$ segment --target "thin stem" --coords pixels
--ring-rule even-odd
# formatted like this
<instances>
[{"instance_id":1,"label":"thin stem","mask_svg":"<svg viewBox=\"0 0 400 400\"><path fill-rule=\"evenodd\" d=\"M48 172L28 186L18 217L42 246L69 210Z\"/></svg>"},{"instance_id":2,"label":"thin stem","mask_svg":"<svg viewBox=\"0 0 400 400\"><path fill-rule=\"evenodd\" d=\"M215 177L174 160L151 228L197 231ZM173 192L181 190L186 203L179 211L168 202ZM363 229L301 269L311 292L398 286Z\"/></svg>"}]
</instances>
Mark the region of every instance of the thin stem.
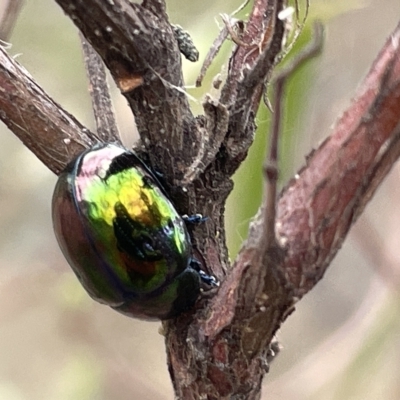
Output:
<instances>
[{"instance_id":1,"label":"thin stem","mask_svg":"<svg viewBox=\"0 0 400 400\"><path fill-rule=\"evenodd\" d=\"M323 27L321 23L316 23L314 26L313 40L287 65L281 71L276 78L274 86L274 94L272 107L273 111L271 131L270 150L264 165L264 171L266 176L265 195L265 207L263 207L263 220L265 224L265 232L266 248L273 246L276 242L275 222L276 218L277 188L277 182L279 174L278 169L278 156L279 136L281 131L282 117L282 110L285 86L291 75L305 62L316 56L321 52L323 44Z\"/></svg>"},{"instance_id":2,"label":"thin stem","mask_svg":"<svg viewBox=\"0 0 400 400\"><path fill-rule=\"evenodd\" d=\"M87 75L90 83L89 90L92 102L92 106L96 123L97 134L102 141L107 142L120 142L120 137L113 108L111 97L107 80L105 65L99 55L81 33L80 35L81 42L84 55L84 62Z\"/></svg>"},{"instance_id":3,"label":"thin stem","mask_svg":"<svg viewBox=\"0 0 400 400\"><path fill-rule=\"evenodd\" d=\"M15 25L15 23L22 8L24 1L22 0L9 0L4 6L4 11L2 15L2 18L0 22L0 39L4 41L8 41L10 37L12 31Z\"/></svg>"}]
</instances>

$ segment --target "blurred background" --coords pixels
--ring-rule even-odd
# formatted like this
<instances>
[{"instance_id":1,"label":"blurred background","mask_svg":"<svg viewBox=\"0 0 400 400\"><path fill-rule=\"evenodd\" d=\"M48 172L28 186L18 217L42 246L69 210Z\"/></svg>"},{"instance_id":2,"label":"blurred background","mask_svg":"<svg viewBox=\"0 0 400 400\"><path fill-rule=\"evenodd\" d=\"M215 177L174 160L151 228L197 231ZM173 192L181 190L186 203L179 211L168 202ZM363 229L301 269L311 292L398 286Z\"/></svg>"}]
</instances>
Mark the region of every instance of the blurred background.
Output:
<instances>
[{"instance_id":1,"label":"blurred background","mask_svg":"<svg viewBox=\"0 0 400 400\"><path fill-rule=\"evenodd\" d=\"M92 301L83 290L61 254L52 231L50 204L56 177L30 153L5 126L0 125L0 400L73 400L173 399L173 393L165 363L165 350L159 322L146 322L130 319ZM323 279L298 305L279 333L282 350L264 381L263 399L328 400L334 399L395 400L400 399L400 298L400 169L397 164L351 233ZM323 54L295 75L289 86L281 153L282 185L304 162L304 156L329 134L331 125L349 103L354 92L386 38L395 27L400 17L400 2L396 0L333 1L313 0L309 22L321 18L327 26L326 44ZM28 0L23 8L10 40L12 47L8 50L52 97L90 129L95 129L76 28L52 0ZM260 204L262 185L261 167L266 145L270 113L263 108L257 118L259 128L255 143L246 162L235 176L235 189L230 198L226 217L231 257L234 258L247 231L248 223ZM205 0L198 2L167 0L171 21L189 30L203 58L219 30L219 13L232 13L243 0ZM211 90L211 80L226 62L232 45L227 42L208 74L201 89L187 89L198 102L193 102L194 112L201 113L201 98ZM121 131L128 142L134 139L133 119L123 97L114 88L114 100ZM185 77L188 86L194 85L201 63L194 64L184 61ZM296 48L303 45L310 31L307 26Z\"/></svg>"}]
</instances>

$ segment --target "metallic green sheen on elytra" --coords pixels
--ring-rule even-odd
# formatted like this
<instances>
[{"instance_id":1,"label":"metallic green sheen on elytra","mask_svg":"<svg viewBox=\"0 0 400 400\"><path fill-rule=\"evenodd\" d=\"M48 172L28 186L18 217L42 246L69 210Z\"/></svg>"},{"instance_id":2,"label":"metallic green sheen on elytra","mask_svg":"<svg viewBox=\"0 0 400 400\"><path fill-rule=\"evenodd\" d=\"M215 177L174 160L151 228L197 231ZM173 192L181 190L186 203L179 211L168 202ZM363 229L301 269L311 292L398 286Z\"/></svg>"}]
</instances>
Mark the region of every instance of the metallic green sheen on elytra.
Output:
<instances>
[{"instance_id":1,"label":"metallic green sheen on elytra","mask_svg":"<svg viewBox=\"0 0 400 400\"><path fill-rule=\"evenodd\" d=\"M113 144L106 144L97 146L83 153L65 169L59 178L53 196L53 221L56 237L63 253L82 284L92 298L132 317L165 319L175 316L193 305L200 292L200 274L191 267L191 244L185 223L165 194L150 171L134 153Z\"/></svg>"}]
</instances>

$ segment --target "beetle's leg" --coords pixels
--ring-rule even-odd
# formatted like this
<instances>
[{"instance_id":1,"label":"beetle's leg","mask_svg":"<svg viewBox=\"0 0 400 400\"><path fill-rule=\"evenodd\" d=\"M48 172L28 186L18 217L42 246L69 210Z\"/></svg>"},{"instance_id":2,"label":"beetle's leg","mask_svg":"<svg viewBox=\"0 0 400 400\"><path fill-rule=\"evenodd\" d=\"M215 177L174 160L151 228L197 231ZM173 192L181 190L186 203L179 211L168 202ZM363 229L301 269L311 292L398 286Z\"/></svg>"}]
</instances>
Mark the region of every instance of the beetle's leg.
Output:
<instances>
[{"instance_id":1,"label":"beetle's leg","mask_svg":"<svg viewBox=\"0 0 400 400\"><path fill-rule=\"evenodd\" d=\"M199 273L200 278L202 282L209 286L215 287L219 287L220 283L219 282L214 276L206 274L201 268L201 264L197 259L193 258L191 258L190 263L190 265L193 269Z\"/></svg>"},{"instance_id":2,"label":"beetle's leg","mask_svg":"<svg viewBox=\"0 0 400 400\"><path fill-rule=\"evenodd\" d=\"M207 217L203 217L203 215L201 214L194 214L189 216L186 214L182 215L182 217L185 223L196 225L204 222L209 218Z\"/></svg>"},{"instance_id":3,"label":"beetle's leg","mask_svg":"<svg viewBox=\"0 0 400 400\"><path fill-rule=\"evenodd\" d=\"M198 271L198 272L202 281L203 282L209 286L214 287L219 287L220 283L219 282L214 276L206 274L203 270Z\"/></svg>"}]
</instances>

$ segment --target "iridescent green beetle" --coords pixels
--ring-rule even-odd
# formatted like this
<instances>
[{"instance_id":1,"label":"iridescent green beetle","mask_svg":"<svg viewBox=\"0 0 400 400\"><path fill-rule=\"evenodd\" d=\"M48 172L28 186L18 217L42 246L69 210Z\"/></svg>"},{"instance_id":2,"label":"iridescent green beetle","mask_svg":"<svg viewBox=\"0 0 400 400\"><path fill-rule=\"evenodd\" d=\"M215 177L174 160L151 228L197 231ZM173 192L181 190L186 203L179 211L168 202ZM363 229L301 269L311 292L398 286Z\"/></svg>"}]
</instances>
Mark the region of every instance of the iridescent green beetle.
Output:
<instances>
[{"instance_id":1,"label":"iridescent green beetle","mask_svg":"<svg viewBox=\"0 0 400 400\"><path fill-rule=\"evenodd\" d=\"M56 237L63 253L82 284L92 298L126 315L141 318L170 318L192 307L199 295L201 280L212 286L216 284L215 278L208 276L197 267L198 263L192 257L192 249L189 235L185 223L165 194L152 173L134 153L113 144L106 144L97 146L83 153L67 167L58 180L53 197L53 221Z\"/></svg>"}]
</instances>

